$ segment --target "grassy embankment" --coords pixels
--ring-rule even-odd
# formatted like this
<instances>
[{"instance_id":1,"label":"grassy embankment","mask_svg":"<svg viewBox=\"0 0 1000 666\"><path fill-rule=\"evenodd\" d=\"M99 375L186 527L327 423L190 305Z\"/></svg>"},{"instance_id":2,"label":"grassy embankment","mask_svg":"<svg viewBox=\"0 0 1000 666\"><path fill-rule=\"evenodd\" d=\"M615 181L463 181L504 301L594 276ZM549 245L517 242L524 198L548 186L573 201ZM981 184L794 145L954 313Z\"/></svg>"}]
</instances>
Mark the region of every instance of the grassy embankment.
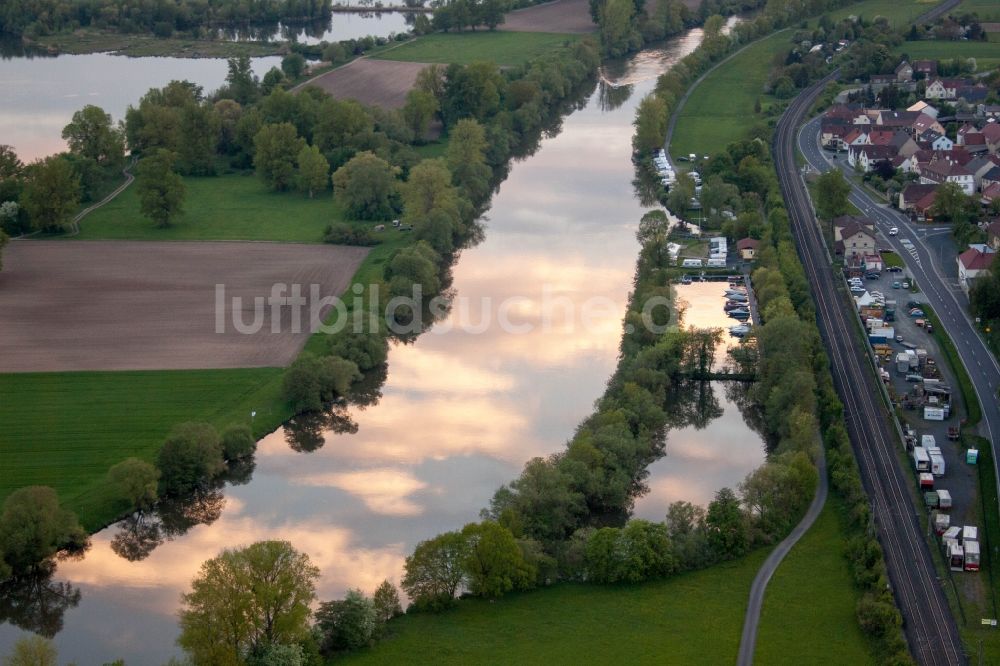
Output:
<instances>
[{"instance_id":1,"label":"grassy embankment","mask_svg":"<svg viewBox=\"0 0 1000 666\"><path fill-rule=\"evenodd\" d=\"M81 54L109 52L132 57L151 56L163 56L197 58L220 58L224 57L281 55L287 52L287 46L281 42L212 40L175 38L159 38L151 35L118 33L98 30L82 29L74 32L39 37L34 43L44 48L63 54Z\"/></svg>"},{"instance_id":2,"label":"grassy embankment","mask_svg":"<svg viewBox=\"0 0 1000 666\"><path fill-rule=\"evenodd\" d=\"M755 661L762 664L784 663L791 654L799 664L843 663L860 665L873 663L870 644L857 625L855 607L860 596L855 588L848 568L844 536L846 519L842 502L832 495L816 523L791 551L778 568L768 586L761 615Z\"/></svg>"},{"instance_id":3,"label":"grassy embankment","mask_svg":"<svg viewBox=\"0 0 1000 666\"><path fill-rule=\"evenodd\" d=\"M387 60L448 64L452 63L467 64L478 61L491 61L503 66L517 66L541 55L564 43L578 40L583 36L558 33L503 32L485 32L439 33L429 35L380 52L375 58Z\"/></svg>"},{"instance_id":4,"label":"grassy embankment","mask_svg":"<svg viewBox=\"0 0 1000 666\"><path fill-rule=\"evenodd\" d=\"M762 549L740 559L653 583L609 586L565 584L521 594L511 594L494 603L476 599L464 600L454 609L441 614L422 613L402 616L389 623L389 636L373 648L346 657L347 663L423 663L446 664L496 663L608 663L620 661L631 664L722 664L735 663L745 606L751 583L768 550Z\"/></svg>"}]
</instances>

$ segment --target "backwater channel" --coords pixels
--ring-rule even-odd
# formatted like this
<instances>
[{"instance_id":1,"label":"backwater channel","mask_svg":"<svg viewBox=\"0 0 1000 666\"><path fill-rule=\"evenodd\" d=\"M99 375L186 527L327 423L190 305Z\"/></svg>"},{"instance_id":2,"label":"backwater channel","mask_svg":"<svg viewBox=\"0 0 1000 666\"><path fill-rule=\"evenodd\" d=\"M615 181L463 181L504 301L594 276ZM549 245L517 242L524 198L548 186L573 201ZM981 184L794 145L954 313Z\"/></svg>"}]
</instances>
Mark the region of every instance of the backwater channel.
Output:
<instances>
[{"instance_id":1,"label":"backwater channel","mask_svg":"<svg viewBox=\"0 0 1000 666\"><path fill-rule=\"evenodd\" d=\"M93 536L93 546L81 560L60 562L52 578L24 590L24 597L0 600L0 654L6 654L26 627L53 636L62 662L96 664L120 658L129 664L156 664L178 655L176 612L201 563L224 548L266 539L287 539L320 567L319 599L337 598L353 586L371 592L384 577L399 582L404 558L419 541L475 520L498 486L516 477L526 460L559 451L602 392L615 367L623 316L637 256L636 225L646 209L633 190L634 168L630 158L635 107L654 86L656 77L698 45L702 32L695 30L604 69L602 82L530 156L513 163L483 222L485 239L463 253L453 270L456 301L450 315L410 344L393 347L381 400L363 410L352 407L340 421L309 436L284 428L259 441L252 478L195 504L170 524L186 527L206 516L215 520L184 529L148 522L113 526ZM670 502L681 498L705 505L720 486L735 484L764 460L764 442L740 415L737 390L713 381L702 386L705 418L667 433L666 456L652 466L648 494L637 502L636 515L661 521ZM724 282L678 286L678 297L688 303L684 322L697 326L727 326L735 323L722 312ZM131 92L130 103L150 86L191 75L182 69ZM504 302L508 320L531 331L506 331L496 322ZM205 86L222 84L221 70ZM93 103L108 103L99 93Z\"/></svg>"}]
</instances>

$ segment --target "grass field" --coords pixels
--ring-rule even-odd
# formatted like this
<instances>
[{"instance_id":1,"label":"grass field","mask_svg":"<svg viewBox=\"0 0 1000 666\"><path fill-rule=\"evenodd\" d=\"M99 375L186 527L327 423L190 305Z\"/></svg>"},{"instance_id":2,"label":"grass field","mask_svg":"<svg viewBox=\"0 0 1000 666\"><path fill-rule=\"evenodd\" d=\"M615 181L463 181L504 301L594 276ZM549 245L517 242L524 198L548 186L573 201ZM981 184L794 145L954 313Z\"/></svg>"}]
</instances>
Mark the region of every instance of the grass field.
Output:
<instances>
[{"instance_id":1,"label":"grass field","mask_svg":"<svg viewBox=\"0 0 1000 666\"><path fill-rule=\"evenodd\" d=\"M996 21L1000 20L1000 5L994 0L963 0L958 8L957 12L976 12L982 21Z\"/></svg>"},{"instance_id":2,"label":"grass field","mask_svg":"<svg viewBox=\"0 0 1000 666\"><path fill-rule=\"evenodd\" d=\"M791 48L790 33L785 31L760 41L711 73L693 92L681 110L671 144L671 154L675 156L691 154L716 154L731 142L742 139L755 118L764 123L765 118L754 113L755 101L760 99L763 106L773 102L774 98L763 93L775 57Z\"/></svg>"},{"instance_id":3,"label":"grass field","mask_svg":"<svg viewBox=\"0 0 1000 666\"><path fill-rule=\"evenodd\" d=\"M111 202L81 220L79 239L182 240L261 240L295 242L321 242L325 227L330 223L344 220L343 210L328 191L320 193L310 200L305 194L271 192L257 177L246 175L227 175L216 177L185 178L186 194L183 213L169 228L160 229L140 213L137 188L133 185Z\"/></svg>"},{"instance_id":4,"label":"grass field","mask_svg":"<svg viewBox=\"0 0 1000 666\"><path fill-rule=\"evenodd\" d=\"M911 41L905 42L895 50L897 54L907 54L911 60L918 59L950 60L957 57L963 60L971 57L976 58L978 69L982 71L1000 65L1000 46L996 42L978 41Z\"/></svg>"},{"instance_id":5,"label":"grass field","mask_svg":"<svg viewBox=\"0 0 1000 666\"><path fill-rule=\"evenodd\" d=\"M491 61L501 65L519 65L543 54L566 42L580 39L578 35L536 32L486 32L439 33L428 35L376 55L380 59L390 60L448 64L452 63L467 64L478 61Z\"/></svg>"},{"instance_id":6,"label":"grass field","mask_svg":"<svg viewBox=\"0 0 1000 666\"><path fill-rule=\"evenodd\" d=\"M254 429L261 433L276 427L287 415L287 408L280 396L280 368L160 372L0 374L0 423L4 424L0 439L0 457L4 462L4 472L0 477L0 501L18 487L35 484L53 486L65 506L77 512L86 528L95 529L114 517L113 508L102 482L109 467L132 455L151 461L168 431L176 424L191 420L208 421L221 428L235 422L250 422L250 410L256 410Z\"/></svg>"},{"instance_id":7,"label":"grass field","mask_svg":"<svg viewBox=\"0 0 1000 666\"><path fill-rule=\"evenodd\" d=\"M859 596L851 579L844 550L845 534L842 527L841 506L836 498L831 497L817 521L780 565L770 582L766 594L760 622L755 661L761 664L783 663L791 655L795 655L796 664L875 664L869 643L856 622L855 607Z\"/></svg>"},{"instance_id":8,"label":"grass field","mask_svg":"<svg viewBox=\"0 0 1000 666\"><path fill-rule=\"evenodd\" d=\"M524 594L510 595L494 603L477 600L463 600L458 607L442 615L424 614L405 615L391 622L387 638L375 647L346 658L348 663L505 664L549 663L706 664L734 664L750 585L768 551L760 550L740 560L677 576L665 581L632 586L561 585Z\"/></svg>"},{"instance_id":9,"label":"grass field","mask_svg":"<svg viewBox=\"0 0 1000 666\"><path fill-rule=\"evenodd\" d=\"M853 14L870 20L878 16L883 16L891 20L894 27L908 25L918 16L931 9L934 5L939 4L940 0L870 0L862 3L849 5L829 14L835 21Z\"/></svg>"}]
</instances>

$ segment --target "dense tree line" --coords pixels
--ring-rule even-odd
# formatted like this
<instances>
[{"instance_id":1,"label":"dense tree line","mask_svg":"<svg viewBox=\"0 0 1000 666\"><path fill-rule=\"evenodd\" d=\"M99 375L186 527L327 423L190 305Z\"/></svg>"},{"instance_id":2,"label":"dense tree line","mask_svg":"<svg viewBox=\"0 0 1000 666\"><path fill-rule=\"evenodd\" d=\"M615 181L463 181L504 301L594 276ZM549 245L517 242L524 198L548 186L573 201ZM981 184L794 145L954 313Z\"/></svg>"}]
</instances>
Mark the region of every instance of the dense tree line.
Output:
<instances>
[{"instance_id":1,"label":"dense tree line","mask_svg":"<svg viewBox=\"0 0 1000 666\"><path fill-rule=\"evenodd\" d=\"M210 2L200 2L193 0L177 0L170 2L159 2L151 0L7 0L0 9L0 33L33 37L85 27L113 30L129 33L150 33L167 38L177 31L198 35L209 34L211 29L220 25L242 23L274 23L330 16L330 4L322 0L214 0Z\"/></svg>"}]
</instances>

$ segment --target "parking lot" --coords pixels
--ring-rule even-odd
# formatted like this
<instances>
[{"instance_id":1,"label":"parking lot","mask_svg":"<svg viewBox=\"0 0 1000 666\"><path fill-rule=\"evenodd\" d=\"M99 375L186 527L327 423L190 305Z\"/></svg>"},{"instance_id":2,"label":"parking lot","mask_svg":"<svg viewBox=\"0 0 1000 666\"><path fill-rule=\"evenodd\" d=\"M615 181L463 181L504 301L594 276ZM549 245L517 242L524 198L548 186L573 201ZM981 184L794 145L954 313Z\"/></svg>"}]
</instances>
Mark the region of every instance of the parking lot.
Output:
<instances>
[{"instance_id":1,"label":"parking lot","mask_svg":"<svg viewBox=\"0 0 1000 666\"><path fill-rule=\"evenodd\" d=\"M894 327L895 337L886 343L891 350L889 361L882 355L880 365L889 374L888 389L896 405L902 405L907 394L912 395L919 383L906 378L918 372L899 372L896 366L896 355L909 349L926 350L929 361L939 374L941 385L952 388L951 402L953 406L950 416L943 421L924 420L922 408L901 408L904 430L908 426L912 429L919 447L922 435L933 435L946 463L946 471L943 476L935 478L935 489L947 489L952 495L953 507L950 511L952 525L979 524L976 491L976 468L965 462L965 451L957 442L948 440L948 426L958 426L965 413L957 381L932 335L926 329L926 325L918 326L917 321L924 318L909 315L908 302L922 303L921 294L902 288L902 284L910 278L905 269L899 272L883 271L879 280L863 279L864 285L868 293L881 292L887 301L895 300L897 304L895 320L884 325ZM912 458L908 457L908 465L913 468Z\"/></svg>"}]
</instances>

